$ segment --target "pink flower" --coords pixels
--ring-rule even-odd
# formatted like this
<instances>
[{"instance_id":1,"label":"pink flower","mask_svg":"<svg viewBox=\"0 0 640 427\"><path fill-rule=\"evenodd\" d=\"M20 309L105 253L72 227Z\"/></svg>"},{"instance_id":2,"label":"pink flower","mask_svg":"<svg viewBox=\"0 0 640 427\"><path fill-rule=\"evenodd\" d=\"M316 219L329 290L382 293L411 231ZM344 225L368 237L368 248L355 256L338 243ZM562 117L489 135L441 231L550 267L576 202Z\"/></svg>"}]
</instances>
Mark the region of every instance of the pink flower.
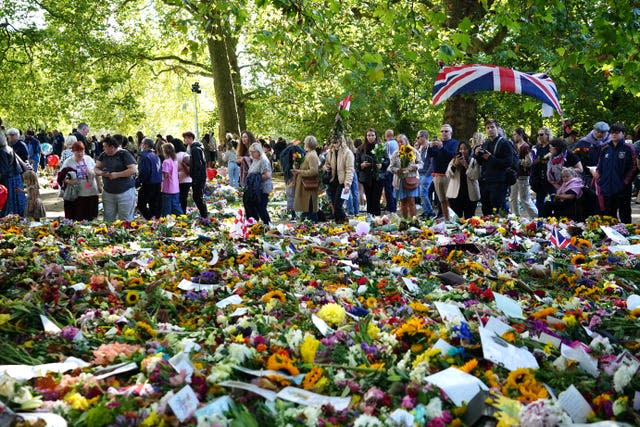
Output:
<instances>
[{"instance_id":1,"label":"pink flower","mask_svg":"<svg viewBox=\"0 0 640 427\"><path fill-rule=\"evenodd\" d=\"M401 405L404 409L411 409L415 406L415 402L413 398L411 396L407 395L405 395L402 400Z\"/></svg>"}]
</instances>

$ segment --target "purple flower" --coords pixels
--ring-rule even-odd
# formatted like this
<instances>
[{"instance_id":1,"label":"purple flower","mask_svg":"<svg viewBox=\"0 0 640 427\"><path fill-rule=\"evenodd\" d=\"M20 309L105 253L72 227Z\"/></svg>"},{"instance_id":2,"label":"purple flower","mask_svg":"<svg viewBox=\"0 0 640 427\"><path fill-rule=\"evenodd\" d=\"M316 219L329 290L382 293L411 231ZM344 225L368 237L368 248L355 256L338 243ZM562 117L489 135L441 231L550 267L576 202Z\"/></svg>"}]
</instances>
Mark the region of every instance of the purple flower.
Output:
<instances>
[{"instance_id":1,"label":"purple flower","mask_svg":"<svg viewBox=\"0 0 640 427\"><path fill-rule=\"evenodd\" d=\"M67 326L61 329L61 337L67 341L71 342L72 341L73 341L76 336L79 332L79 329L73 326Z\"/></svg>"}]
</instances>

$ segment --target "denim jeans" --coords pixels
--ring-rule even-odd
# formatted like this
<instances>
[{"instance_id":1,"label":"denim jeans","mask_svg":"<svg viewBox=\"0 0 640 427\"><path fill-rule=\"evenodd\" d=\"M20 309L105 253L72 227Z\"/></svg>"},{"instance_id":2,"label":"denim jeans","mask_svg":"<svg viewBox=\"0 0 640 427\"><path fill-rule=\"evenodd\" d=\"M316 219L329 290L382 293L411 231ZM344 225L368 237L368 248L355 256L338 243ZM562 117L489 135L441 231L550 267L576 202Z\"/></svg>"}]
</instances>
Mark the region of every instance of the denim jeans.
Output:
<instances>
[{"instance_id":1,"label":"denim jeans","mask_svg":"<svg viewBox=\"0 0 640 427\"><path fill-rule=\"evenodd\" d=\"M390 212L396 212L397 208L397 204L394 190L393 185L393 173L389 172L386 172L385 180L384 185L384 189L387 206L386 205L386 210Z\"/></svg>"},{"instance_id":2,"label":"denim jeans","mask_svg":"<svg viewBox=\"0 0 640 427\"><path fill-rule=\"evenodd\" d=\"M235 188L239 188L239 184L240 170L239 166L234 162L229 162L228 165L228 173L230 186L231 186Z\"/></svg>"},{"instance_id":3,"label":"denim jeans","mask_svg":"<svg viewBox=\"0 0 640 427\"><path fill-rule=\"evenodd\" d=\"M489 183L483 182L480 186L481 193L482 213L484 215L489 215L498 214L500 210L503 210L505 203L507 190L507 186L505 182L493 182Z\"/></svg>"},{"instance_id":4,"label":"denim jeans","mask_svg":"<svg viewBox=\"0 0 640 427\"><path fill-rule=\"evenodd\" d=\"M184 213L181 206L180 201L180 193L172 194L162 193L162 209L161 216L164 217L170 214L180 215Z\"/></svg>"},{"instance_id":5,"label":"denim jeans","mask_svg":"<svg viewBox=\"0 0 640 427\"><path fill-rule=\"evenodd\" d=\"M357 174L358 173L354 172L353 179L350 189L350 196L346 204L346 209L349 215L358 215L359 211L359 187Z\"/></svg>"},{"instance_id":6,"label":"denim jeans","mask_svg":"<svg viewBox=\"0 0 640 427\"><path fill-rule=\"evenodd\" d=\"M510 212L521 217L525 215L529 218L534 218L538 216L538 211L534 203L531 198L529 180L529 176L524 176L522 177L518 177L516 183L511 186L510 205Z\"/></svg>"},{"instance_id":7,"label":"denim jeans","mask_svg":"<svg viewBox=\"0 0 640 427\"><path fill-rule=\"evenodd\" d=\"M420 182L419 193L421 201L421 205L423 210L423 214L430 215L434 213L429 197L429 188L434 178L430 175L420 175Z\"/></svg>"},{"instance_id":8,"label":"denim jeans","mask_svg":"<svg viewBox=\"0 0 640 427\"><path fill-rule=\"evenodd\" d=\"M104 217L105 222L111 222L116 219L129 221L133 220L136 201L136 191L133 187L120 194L114 194L104 191L102 197L103 201Z\"/></svg>"}]
</instances>

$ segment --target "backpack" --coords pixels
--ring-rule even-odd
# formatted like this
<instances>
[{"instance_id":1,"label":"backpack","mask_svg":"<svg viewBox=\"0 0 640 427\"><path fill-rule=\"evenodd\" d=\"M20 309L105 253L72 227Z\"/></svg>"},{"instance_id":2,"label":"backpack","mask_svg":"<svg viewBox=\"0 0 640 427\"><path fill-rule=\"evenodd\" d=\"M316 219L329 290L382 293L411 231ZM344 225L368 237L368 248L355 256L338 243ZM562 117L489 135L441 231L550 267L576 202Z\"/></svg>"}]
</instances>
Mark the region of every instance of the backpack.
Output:
<instances>
[{"instance_id":1,"label":"backpack","mask_svg":"<svg viewBox=\"0 0 640 427\"><path fill-rule=\"evenodd\" d=\"M506 168L505 175L505 181L508 186L514 185L517 181L518 174L518 170L520 165L520 158L518 153L512 143L504 138L500 138L496 144L494 151L494 156L497 151L498 145L502 142L506 143L509 148L511 155L511 160L510 165Z\"/></svg>"}]
</instances>

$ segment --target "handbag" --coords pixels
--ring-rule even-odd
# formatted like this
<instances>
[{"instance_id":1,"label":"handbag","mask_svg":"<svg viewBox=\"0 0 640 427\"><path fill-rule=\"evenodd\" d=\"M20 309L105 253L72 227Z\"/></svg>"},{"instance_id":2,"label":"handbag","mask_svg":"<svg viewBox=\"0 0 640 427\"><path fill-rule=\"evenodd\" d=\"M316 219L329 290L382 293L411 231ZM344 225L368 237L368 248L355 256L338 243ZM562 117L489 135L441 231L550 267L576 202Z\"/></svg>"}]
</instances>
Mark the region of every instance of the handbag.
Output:
<instances>
[{"instance_id":1,"label":"handbag","mask_svg":"<svg viewBox=\"0 0 640 427\"><path fill-rule=\"evenodd\" d=\"M67 185L64 191L63 196L64 201L69 201L71 202L77 200L79 196L79 192L80 188L79 184L69 184L71 185Z\"/></svg>"},{"instance_id":2,"label":"handbag","mask_svg":"<svg viewBox=\"0 0 640 427\"><path fill-rule=\"evenodd\" d=\"M419 178L415 176L407 176L402 179L403 187L406 190L413 190L417 188L418 188L419 182Z\"/></svg>"},{"instance_id":3,"label":"handbag","mask_svg":"<svg viewBox=\"0 0 640 427\"><path fill-rule=\"evenodd\" d=\"M313 191L318 190L319 186L319 181L317 176L313 176L315 177L301 177L303 188L308 191Z\"/></svg>"}]
</instances>

